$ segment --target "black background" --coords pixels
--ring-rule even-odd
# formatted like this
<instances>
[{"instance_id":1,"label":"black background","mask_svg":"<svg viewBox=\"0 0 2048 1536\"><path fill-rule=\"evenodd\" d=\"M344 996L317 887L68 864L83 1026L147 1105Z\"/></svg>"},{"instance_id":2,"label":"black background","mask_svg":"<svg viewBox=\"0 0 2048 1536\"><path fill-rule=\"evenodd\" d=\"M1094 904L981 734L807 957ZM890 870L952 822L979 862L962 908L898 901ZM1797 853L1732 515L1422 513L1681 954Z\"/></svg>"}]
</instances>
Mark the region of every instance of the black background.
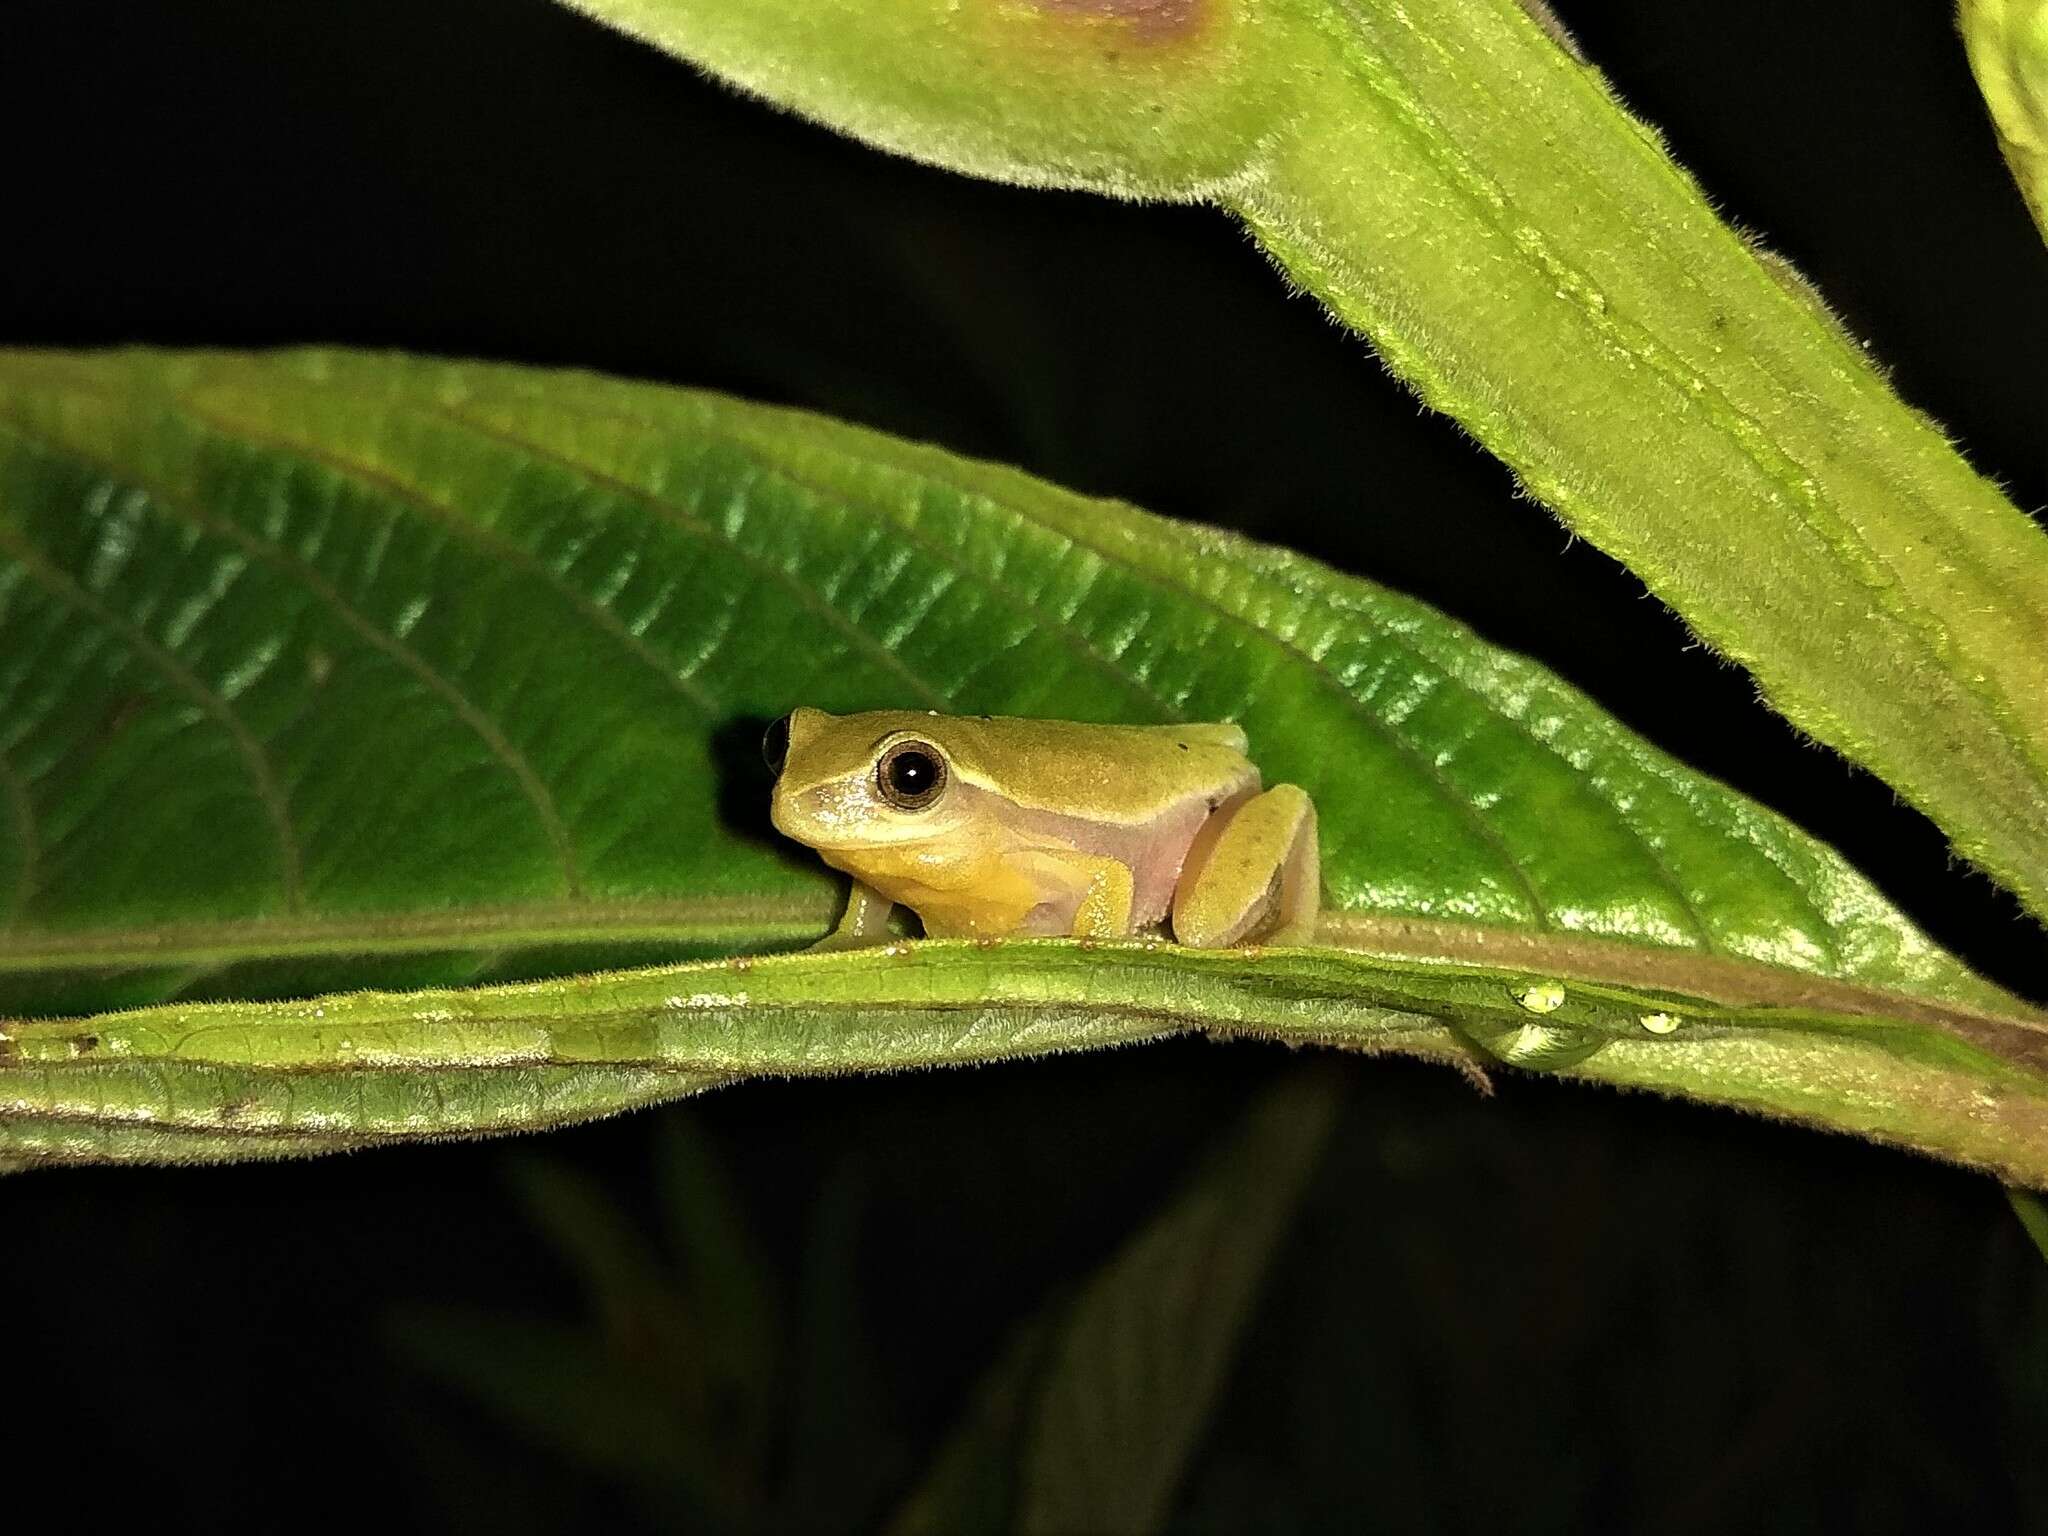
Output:
<instances>
[{"instance_id":1,"label":"black background","mask_svg":"<svg viewBox=\"0 0 2048 1536\"><path fill-rule=\"evenodd\" d=\"M1943 942L2016 991L2048 997L2048 939L1881 785L1801 741L1625 573L1514 493L1506 472L1401 390L1219 214L980 185L883 157L748 102L540 0L361 0L325 6L12 0L0 17L0 343L357 344L591 367L819 408L1183 516L1243 528L1423 598L1559 671L1656 743L1783 811L1842 850ZM1441 1069L1347 1062L1348 1111L1184 1490L1182 1525L1320 1529L1365 1518L1441 1528L1852 1524L1902 1530L1936 1514L2048 1524L2048 1280L1989 1182L1885 1151L1695 1108L1516 1079L1485 1103ZM1285 1052L1194 1044L879 1082L763 1084L531 1143L416 1149L272 1169L47 1174L0 1184L8 1419L60 1431L37 1475L90 1509L135 1504L168 1526L325 1513L396 1528L453 1520L547 1529L574 1512L653 1523L674 1511L432 1383L392 1336L403 1308L437 1301L570 1321L583 1312L574 1275L507 1188L508 1158L543 1155L586 1171L650 1221L645 1171L658 1114L688 1115L715 1149L778 1273L794 1276L821 1188L839 1191L855 1233L828 1273L867 1365L842 1367L875 1449L839 1487L762 1493L788 1522L861 1529L905 1487L1010 1329L1058 1286L1088 1273L1159 1200ZM2048 502L2048 258L2000 161L1944 6L1931 0L1581 0L1559 8L1585 47L1734 220L1792 259L1976 463L2031 509Z\"/></svg>"}]
</instances>

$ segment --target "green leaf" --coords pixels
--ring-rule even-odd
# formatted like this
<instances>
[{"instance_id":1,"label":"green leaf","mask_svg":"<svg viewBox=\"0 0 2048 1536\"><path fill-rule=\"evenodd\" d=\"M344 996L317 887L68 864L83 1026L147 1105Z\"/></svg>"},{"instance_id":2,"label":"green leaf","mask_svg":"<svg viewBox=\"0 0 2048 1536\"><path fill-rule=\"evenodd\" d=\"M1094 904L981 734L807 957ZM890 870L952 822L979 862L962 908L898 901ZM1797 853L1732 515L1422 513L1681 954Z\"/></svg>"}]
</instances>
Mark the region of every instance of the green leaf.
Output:
<instances>
[{"instance_id":1,"label":"green leaf","mask_svg":"<svg viewBox=\"0 0 2048 1536\"><path fill-rule=\"evenodd\" d=\"M2006 1193L2015 1215L2044 1259L2048 1259L2048 1204L2038 1195L2030 1191L2007 1186Z\"/></svg>"},{"instance_id":2,"label":"green leaf","mask_svg":"<svg viewBox=\"0 0 2048 1536\"><path fill-rule=\"evenodd\" d=\"M700 1317L716 1321L699 1335L707 1357L707 1371L724 1397L721 1412L750 1425L764 1422L777 1366L778 1310L775 1275L760 1250L716 1152L693 1115L674 1113L661 1116L655 1130L655 1184L682 1291L695 1300Z\"/></svg>"},{"instance_id":3,"label":"green leaf","mask_svg":"<svg viewBox=\"0 0 2048 1536\"><path fill-rule=\"evenodd\" d=\"M1420 605L1276 550L1065 493L1020 474L791 412L582 375L349 354L0 354L0 784L0 1156L17 1161L218 1161L562 1124L756 1075L887 1070L1102 1045L1193 1029L1522 1066L1687 1094L1892 1140L2048 1184L2048 1024L1940 952L1827 848L1633 738L1561 682ZM758 724L798 702L1124 720L1238 719L1269 779L1303 784L1320 807L1328 915L1315 949L1201 953L1159 943L909 943L861 953L765 955L824 933L841 883L767 829ZM659 968L581 974L632 957Z\"/></svg>"},{"instance_id":4,"label":"green leaf","mask_svg":"<svg viewBox=\"0 0 2048 1536\"><path fill-rule=\"evenodd\" d=\"M1307 1069L1268 1090L1180 1194L1072 1297L1020 1327L980 1386L963 1422L890 1528L896 1535L965 1530L1145 1532L1160 1529L1224 1381L1240 1334L1338 1113L1339 1079Z\"/></svg>"},{"instance_id":5,"label":"green leaf","mask_svg":"<svg viewBox=\"0 0 2048 1536\"><path fill-rule=\"evenodd\" d=\"M783 1368L782 1341L766 1295L773 1282L744 1211L731 1199L715 1147L683 1114L670 1114L655 1127L654 1171L664 1193L663 1227L677 1248L674 1274L656 1257L654 1234L600 1185L550 1155L516 1158L512 1171L537 1227L585 1283L587 1320L576 1325L442 1306L405 1308L391 1321L392 1340L416 1367L475 1400L525 1440L640 1494L663 1524L710 1531L788 1528L778 1509L794 1510L815 1530L866 1528L866 1513L892 1472L888 1417L874 1390L879 1375L863 1354L855 1284L856 1202L844 1168L819 1192L803 1272L804 1307Z\"/></svg>"},{"instance_id":6,"label":"green leaf","mask_svg":"<svg viewBox=\"0 0 2048 1536\"><path fill-rule=\"evenodd\" d=\"M1068 1314L1041 1381L1021 1469L1018 1529L1027 1532L1158 1530L1224 1382L1244 1323L1337 1115L1339 1079L1307 1072L1266 1094L1191 1187L1089 1283Z\"/></svg>"},{"instance_id":7,"label":"green leaf","mask_svg":"<svg viewBox=\"0 0 2048 1536\"><path fill-rule=\"evenodd\" d=\"M715 1458L701 1423L676 1401L671 1382L632 1357L620 1356L596 1333L533 1317L489 1315L459 1308L422 1306L404 1310L390 1322L391 1340L416 1368L481 1405L523 1438L580 1468L629 1485L674 1520L685 1515L695 1528L730 1529L731 1511L720 1499L726 1468Z\"/></svg>"},{"instance_id":8,"label":"green leaf","mask_svg":"<svg viewBox=\"0 0 2048 1536\"><path fill-rule=\"evenodd\" d=\"M2048 0L1960 0L1959 20L1970 64L1995 125L2002 150L2037 225L2048 236Z\"/></svg>"},{"instance_id":9,"label":"green leaf","mask_svg":"<svg viewBox=\"0 0 2048 1536\"><path fill-rule=\"evenodd\" d=\"M1455 417L1583 536L1626 564L1705 639L1753 672L1770 701L1797 725L1874 770L1940 824L1961 852L2048 914L2048 537L1890 390L1879 368L1796 276L1717 218L1698 188L1528 0L569 0L761 95L881 146L971 174L1148 197L1213 201L1237 212L1292 280L1316 294L1431 405Z\"/></svg>"},{"instance_id":10,"label":"green leaf","mask_svg":"<svg viewBox=\"0 0 2048 1536\"><path fill-rule=\"evenodd\" d=\"M877 1503L902 1475L896 1425L883 1385L888 1376L872 1345L859 1263L865 1178L857 1153L826 1177L812 1203L800 1283L800 1301L789 1354L792 1367L784 1391L779 1484L770 1529L868 1531Z\"/></svg>"}]
</instances>

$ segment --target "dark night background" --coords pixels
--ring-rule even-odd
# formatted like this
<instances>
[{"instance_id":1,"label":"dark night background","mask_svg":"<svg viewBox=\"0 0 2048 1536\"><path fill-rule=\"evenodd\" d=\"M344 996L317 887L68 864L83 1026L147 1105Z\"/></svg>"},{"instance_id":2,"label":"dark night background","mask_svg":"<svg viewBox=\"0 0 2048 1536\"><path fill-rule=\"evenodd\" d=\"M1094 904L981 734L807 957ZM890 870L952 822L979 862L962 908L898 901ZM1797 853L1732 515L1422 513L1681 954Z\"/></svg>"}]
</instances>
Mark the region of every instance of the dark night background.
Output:
<instances>
[{"instance_id":1,"label":"dark night background","mask_svg":"<svg viewBox=\"0 0 2048 1536\"><path fill-rule=\"evenodd\" d=\"M1514 494L1506 472L1405 394L1220 215L986 186L888 159L755 105L541 0L362 0L330 5L12 0L0 12L0 343L360 344L608 370L814 407L1186 517L1240 527L1426 599L1560 672L1660 746L1775 806L1842 850L1944 943L2014 990L2048 998L2048 940L1881 785L1799 740L1622 570ZM434 1307L580 1327L591 1314L577 1270L519 1191L577 1173L652 1232L665 1122L727 1177L792 1320L758 1484L734 1507L801 1528L866 1529L907 1489L1014 1326L1116 1249L1289 1055L1247 1045L1192 1044L876 1081L762 1083L542 1139L397 1150L284 1167L47 1173L0 1183L10 1464L81 1511L143 1510L160 1529L325 1516L384 1527L708 1526L659 1475L589 1449L574 1426L517 1426L425 1368L413 1340ZM1876 1148L1700 1108L1514 1077L1483 1101L1454 1073L1400 1061L1342 1061L1347 1108L1182 1489L1180 1529L1918 1527L1937 1517L2048 1530L2048 1275L1990 1181ZM1940 0L1574 0L1558 7L1585 47L1733 219L1791 258L1977 464L2032 509L2048 501L2048 257L2009 181Z\"/></svg>"}]
</instances>

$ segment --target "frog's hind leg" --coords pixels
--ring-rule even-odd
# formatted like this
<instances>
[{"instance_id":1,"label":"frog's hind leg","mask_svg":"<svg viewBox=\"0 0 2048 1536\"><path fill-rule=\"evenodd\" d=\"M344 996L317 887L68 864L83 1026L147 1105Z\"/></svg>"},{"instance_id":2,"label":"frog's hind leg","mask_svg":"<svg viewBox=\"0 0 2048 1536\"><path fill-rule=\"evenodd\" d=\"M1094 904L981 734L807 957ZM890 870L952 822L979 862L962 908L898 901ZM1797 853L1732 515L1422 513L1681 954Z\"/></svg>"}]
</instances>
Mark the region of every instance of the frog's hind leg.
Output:
<instances>
[{"instance_id":1,"label":"frog's hind leg","mask_svg":"<svg viewBox=\"0 0 2048 1536\"><path fill-rule=\"evenodd\" d=\"M1175 891L1171 924L1177 942L1203 948L1225 947L1254 941L1281 945L1309 943L1313 938L1320 904L1320 868L1316 813L1312 799L1297 786L1281 785L1223 808L1203 829L1192 846Z\"/></svg>"}]
</instances>

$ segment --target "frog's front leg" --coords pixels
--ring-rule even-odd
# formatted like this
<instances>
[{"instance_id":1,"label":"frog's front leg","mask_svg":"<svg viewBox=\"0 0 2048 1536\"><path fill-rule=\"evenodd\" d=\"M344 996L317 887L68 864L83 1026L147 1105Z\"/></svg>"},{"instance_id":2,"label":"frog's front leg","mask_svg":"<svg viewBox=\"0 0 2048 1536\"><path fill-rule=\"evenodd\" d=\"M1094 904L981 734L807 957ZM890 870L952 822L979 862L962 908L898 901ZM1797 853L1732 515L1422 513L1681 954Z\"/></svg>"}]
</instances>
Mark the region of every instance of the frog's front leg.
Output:
<instances>
[{"instance_id":1,"label":"frog's front leg","mask_svg":"<svg viewBox=\"0 0 2048 1536\"><path fill-rule=\"evenodd\" d=\"M810 948L817 950L835 950L870 946L884 942L889 936L888 923L895 903L856 877L852 882L845 910L833 931Z\"/></svg>"},{"instance_id":2,"label":"frog's front leg","mask_svg":"<svg viewBox=\"0 0 2048 1536\"><path fill-rule=\"evenodd\" d=\"M1056 853L1038 854L1020 862L1041 891L1040 905L1019 931L1082 938L1118 938L1130 935L1136 880L1128 864L1108 856L1063 850Z\"/></svg>"},{"instance_id":3,"label":"frog's front leg","mask_svg":"<svg viewBox=\"0 0 2048 1536\"><path fill-rule=\"evenodd\" d=\"M1225 947L1254 940L1276 944L1302 944L1313 940L1320 903L1320 874L1316 814L1311 797L1294 785L1281 785L1223 807L1205 824L1188 853L1174 895L1171 924L1177 942L1197 947Z\"/></svg>"},{"instance_id":4,"label":"frog's front leg","mask_svg":"<svg viewBox=\"0 0 2048 1536\"><path fill-rule=\"evenodd\" d=\"M1131 916L1135 898L1135 881L1131 867L1116 859L1097 855L1085 863L1086 881L1069 927L1070 936L1084 938L1118 938L1131 932Z\"/></svg>"}]
</instances>

